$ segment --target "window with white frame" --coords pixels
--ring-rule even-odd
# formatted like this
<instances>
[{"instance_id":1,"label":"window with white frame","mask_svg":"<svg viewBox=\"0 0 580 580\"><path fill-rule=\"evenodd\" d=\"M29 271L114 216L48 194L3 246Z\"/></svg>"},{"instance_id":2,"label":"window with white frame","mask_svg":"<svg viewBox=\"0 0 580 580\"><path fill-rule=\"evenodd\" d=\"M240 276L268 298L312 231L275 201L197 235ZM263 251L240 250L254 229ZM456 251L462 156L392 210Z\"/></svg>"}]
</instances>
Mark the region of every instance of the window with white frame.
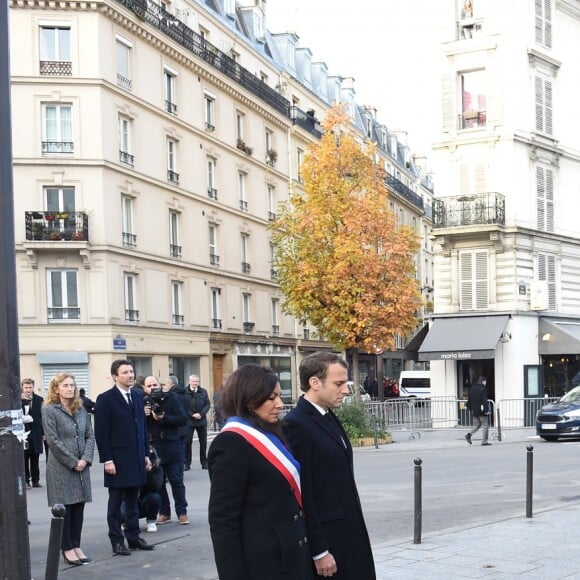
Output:
<instances>
[{"instance_id":1,"label":"window with white frame","mask_svg":"<svg viewBox=\"0 0 580 580\"><path fill-rule=\"evenodd\" d=\"M245 117L244 113L240 112L241 111L236 111L236 137L239 142L244 140L244 133Z\"/></svg>"},{"instance_id":2,"label":"window with white frame","mask_svg":"<svg viewBox=\"0 0 580 580\"><path fill-rule=\"evenodd\" d=\"M486 102L485 79L486 72L483 70L478 70L461 73L459 77L460 82L461 102L460 129L466 129L486 126Z\"/></svg>"},{"instance_id":3,"label":"window with white frame","mask_svg":"<svg viewBox=\"0 0 580 580\"><path fill-rule=\"evenodd\" d=\"M163 78L165 102L165 110L172 114L177 114L176 95L176 80L177 76L176 72L165 66L163 73Z\"/></svg>"},{"instance_id":4,"label":"window with white frame","mask_svg":"<svg viewBox=\"0 0 580 580\"><path fill-rule=\"evenodd\" d=\"M248 211L248 205L246 197L246 173L239 170L238 175L239 204L240 210L246 212Z\"/></svg>"},{"instance_id":5,"label":"window with white frame","mask_svg":"<svg viewBox=\"0 0 580 580\"><path fill-rule=\"evenodd\" d=\"M134 208L134 200L132 197L125 195L121 195L121 205L122 227L122 240L125 247L131 248L136 246L137 236L135 235L133 218Z\"/></svg>"},{"instance_id":6,"label":"window with white frame","mask_svg":"<svg viewBox=\"0 0 580 580\"><path fill-rule=\"evenodd\" d=\"M116 55L117 85L127 90L132 90L131 71L131 60L132 44L128 41L120 37L116 37Z\"/></svg>"},{"instance_id":7,"label":"window with white frame","mask_svg":"<svg viewBox=\"0 0 580 580\"><path fill-rule=\"evenodd\" d=\"M42 152L46 154L69 154L74 152L74 147L72 129L72 105L68 104L46 104L42 106L43 127L42 146Z\"/></svg>"},{"instance_id":8,"label":"window with white frame","mask_svg":"<svg viewBox=\"0 0 580 580\"><path fill-rule=\"evenodd\" d=\"M184 317L182 307L182 288L183 284L179 281L172 281L171 284L172 310L172 324L178 326L184 326Z\"/></svg>"},{"instance_id":9,"label":"window with white frame","mask_svg":"<svg viewBox=\"0 0 580 580\"><path fill-rule=\"evenodd\" d=\"M75 187L52 187L48 186L44 188L46 210L52 212L75 212Z\"/></svg>"},{"instance_id":10,"label":"window with white frame","mask_svg":"<svg viewBox=\"0 0 580 580\"><path fill-rule=\"evenodd\" d=\"M548 291L548 310L553 311L557 310L556 277L556 257L552 254L540 252L537 257L537 279L540 281L544 281L547 283Z\"/></svg>"},{"instance_id":11,"label":"window with white frame","mask_svg":"<svg viewBox=\"0 0 580 580\"><path fill-rule=\"evenodd\" d=\"M250 274L251 268L249 257L249 235L246 233L241 233L240 239L241 249L241 268L243 273Z\"/></svg>"},{"instance_id":12,"label":"window with white frame","mask_svg":"<svg viewBox=\"0 0 580 580\"><path fill-rule=\"evenodd\" d=\"M125 321L134 322L139 322L139 314L137 298L137 275L132 273L124 273L124 290L125 312Z\"/></svg>"},{"instance_id":13,"label":"window with white frame","mask_svg":"<svg viewBox=\"0 0 580 580\"><path fill-rule=\"evenodd\" d=\"M265 142L266 150L267 152L273 148L273 133L270 129L266 129L265 134Z\"/></svg>"},{"instance_id":14,"label":"window with white frame","mask_svg":"<svg viewBox=\"0 0 580 580\"><path fill-rule=\"evenodd\" d=\"M49 322L76 321L80 321L80 313L78 291L77 271L72 269L49 269L47 272L47 313Z\"/></svg>"},{"instance_id":15,"label":"window with white frame","mask_svg":"<svg viewBox=\"0 0 580 580\"><path fill-rule=\"evenodd\" d=\"M119 114L118 121L119 156L121 163L128 165L133 166L134 162L134 157L131 152L132 151L131 136L131 129L132 121L127 117Z\"/></svg>"},{"instance_id":16,"label":"window with white frame","mask_svg":"<svg viewBox=\"0 0 580 580\"><path fill-rule=\"evenodd\" d=\"M208 197L212 199L217 200L218 196L218 192L216 184L216 159L209 157L207 159L207 171L208 193Z\"/></svg>"},{"instance_id":17,"label":"window with white frame","mask_svg":"<svg viewBox=\"0 0 580 580\"><path fill-rule=\"evenodd\" d=\"M535 98L535 130L552 136L553 130L552 117L553 113L552 102L552 79L544 75L538 74L534 78Z\"/></svg>"},{"instance_id":18,"label":"window with white frame","mask_svg":"<svg viewBox=\"0 0 580 580\"><path fill-rule=\"evenodd\" d=\"M247 325L251 324L251 294L243 291L242 296L242 318L244 325L244 330L248 331L252 329L250 327L248 330Z\"/></svg>"},{"instance_id":19,"label":"window with white frame","mask_svg":"<svg viewBox=\"0 0 580 580\"><path fill-rule=\"evenodd\" d=\"M275 298L271 298L271 308L272 330L272 336L279 336L280 331L279 322L279 299Z\"/></svg>"},{"instance_id":20,"label":"window with white frame","mask_svg":"<svg viewBox=\"0 0 580 580\"><path fill-rule=\"evenodd\" d=\"M169 210L169 227L170 249L170 256L178 258L181 257L182 250L182 246L180 244L179 221L180 215L178 211Z\"/></svg>"},{"instance_id":21,"label":"window with white frame","mask_svg":"<svg viewBox=\"0 0 580 580\"><path fill-rule=\"evenodd\" d=\"M168 138L166 142L167 160L167 180L174 184L179 184L179 174L177 171L177 142L173 139Z\"/></svg>"},{"instance_id":22,"label":"window with white frame","mask_svg":"<svg viewBox=\"0 0 580 580\"><path fill-rule=\"evenodd\" d=\"M277 273L277 271L274 266L275 250L274 244L271 241L269 244L269 248L270 270L270 276L273 281L276 277Z\"/></svg>"},{"instance_id":23,"label":"window with white frame","mask_svg":"<svg viewBox=\"0 0 580 580\"><path fill-rule=\"evenodd\" d=\"M552 0L535 0L535 41L539 44L547 48L552 48L552 15L553 11Z\"/></svg>"},{"instance_id":24,"label":"window with white frame","mask_svg":"<svg viewBox=\"0 0 580 580\"><path fill-rule=\"evenodd\" d=\"M215 123L214 119L215 113L214 111L215 107L215 98L207 93L204 96L204 107L205 127L206 131L211 132L215 132Z\"/></svg>"},{"instance_id":25,"label":"window with white frame","mask_svg":"<svg viewBox=\"0 0 580 580\"><path fill-rule=\"evenodd\" d=\"M275 211L276 207L275 194L275 187L271 184L267 184L267 198L268 214L268 218L271 222L276 219L276 215Z\"/></svg>"},{"instance_id":26,"label":"window with white frame","mask_svg":"<svg viewBox=\"0 0 580 580\"><path fill-rule=\"evenodd\" d=\"M296 155L296 160L297 164L296 168L297 172L296 178L299 183L303 183L303 180L301 174L301 168L304 158L304 152L301 148L297 148Z\"/></svg>"},{"instance_id":27,"label":"window with white frame","mask_svg":"<svg viewBox=\"0 0 580 580\"><path fill-rule=\"evenodd\" d=\"M218 252L218 226L215 224L209 224L209 255L210 265L219 266L220 258Z\"/></svg>"},{"instance_id":28,"label":"window with white frame","mask_svg":"<svg viewBox=\"0 0 580 580\"><path fill-rule=\"evenodd\" d=\"M58 214L55 219L45 222L48 226L46 234L50 237L52 233L60 232L63 236L69 234L71 238L76 240L85 239L83 229L83 217L79 214L77 223L77 216L75 212L75 187L44 187L45 207L46 211ZM50 217L55 217L53 213Z\"/></svg>"},{"instance_id":29,"label":"window with white frame","mask_svg":"<svg viewBox=\"0 0 580 580\"><path fill-rule=\"evenodd\" d=\"M213 330L221 330L222 326L222 323L220 311L220 306L221 288L212 287L211 290L211 298L210 296L211 304L211 326Z\"/></svg>"},{"instance_id":30,"label":"window with white frame","mask_svg":"<svg viewBox=\"0 0 580 580\"><path fill-rule=\"evenodd\" d=\"M71 30L69 26L62 26L42 25L40 28L40 75L68 76L72 74L71 53Z\"/></svg>"},{"instance_id":31,"label":"window with white frame","mask_svg":"<svg viewBox=\"0 0 580 580\"><path fill-rule=\"evenodd\" d=\"M537 217L537 226L538 230L548 232L554 232L554 171L550 168L538 165L536 168L536 195Z\"/></svg>"},{"instance_id":32,"label":"window with white frame","mask_svg":"<svg viewBox=\"0 0 580 580\"><path fill-rule=\"evenodd\" d=\"M475 249L473 250L465 250L459 252L460 296L460 310L486 310L489 306L489 252L485 249Z\"/></svg>"}]
</instances>

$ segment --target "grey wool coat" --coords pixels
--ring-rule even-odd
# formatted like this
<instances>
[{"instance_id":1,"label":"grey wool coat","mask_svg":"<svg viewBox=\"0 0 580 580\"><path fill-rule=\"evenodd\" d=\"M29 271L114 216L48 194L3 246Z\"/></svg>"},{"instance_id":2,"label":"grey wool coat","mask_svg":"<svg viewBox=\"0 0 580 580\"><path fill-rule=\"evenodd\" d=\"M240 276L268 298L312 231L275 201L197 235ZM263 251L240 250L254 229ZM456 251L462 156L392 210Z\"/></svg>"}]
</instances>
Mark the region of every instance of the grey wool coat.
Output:
<instances>
[{"instance_id":1,"label":"grey wool coat","mask_svg":"<svg viewBox=\"0 0 580 580\"><path fill-rule=\"evenodd\" d=\"M52 506L56 503L61 503L65 505L92 501L92 496L90 476L90 465L92 464L95 446L95 440L90 419L86 410L82 407L71 416L60 403L42 406L42 418L44 433L49 450L46 469L46 482L48 501L48 505ZM84 459L89 465L81 472L74 471L74 467L79 459Z\"/></svg>"}]
</instances>

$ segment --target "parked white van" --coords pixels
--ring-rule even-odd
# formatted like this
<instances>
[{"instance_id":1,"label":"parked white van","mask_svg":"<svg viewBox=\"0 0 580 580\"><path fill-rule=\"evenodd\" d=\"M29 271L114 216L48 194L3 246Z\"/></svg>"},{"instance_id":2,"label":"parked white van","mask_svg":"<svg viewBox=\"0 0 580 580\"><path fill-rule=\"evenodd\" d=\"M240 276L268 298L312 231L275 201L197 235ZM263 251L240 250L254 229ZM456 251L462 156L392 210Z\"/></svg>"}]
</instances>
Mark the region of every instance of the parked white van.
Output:
<instances>
[{"instance_id":1,"label":"parked white van","mask_svg":"<svg viewBox=\"0 0 580 580\"><path fill-rule=\"evenodd\" d=\"M424 399L429 399L431 396L430 371L420 370L411 370L409 371L401 371L399 382L400 397Z\"/></svg>"}]
</instances>

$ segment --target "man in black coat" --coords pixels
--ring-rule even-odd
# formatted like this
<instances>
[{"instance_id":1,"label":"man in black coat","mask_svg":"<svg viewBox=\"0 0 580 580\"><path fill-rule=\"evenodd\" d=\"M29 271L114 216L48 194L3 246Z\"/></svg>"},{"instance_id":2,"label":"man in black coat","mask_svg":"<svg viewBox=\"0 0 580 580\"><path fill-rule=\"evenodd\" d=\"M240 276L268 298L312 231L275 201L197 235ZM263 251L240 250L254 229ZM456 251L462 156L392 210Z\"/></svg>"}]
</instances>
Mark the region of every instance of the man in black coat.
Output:
<instances>
[{"instance_id":1,"label":"man in black coat","mask_svg":"<svg viewBox=\"0 0 580 580\"><path fill-rule=\"evenodd\" d=\"M157 521L158 525L168 523L171 519L171 506L166 486L167 479L171 487L179 524L188 525L186 492L183 477L183 444L181 439L180 428L186 424L186 417L178 397L167 381L162 389L157 377L147 376L144 383L144 390L146 394L145 405L145 412L151 437L151 441L157 452L164 471L164 482L160 491L162 500Z\"/></svg>"},{"instance_id":2,"label":"man in black coat","mask_svg":"<svg viewBox=\"0 0 580 580\"><path fill-rule=\"evenodd\" d=\"M309 547L317 575L338 580L377 580L371 547L354 476L352 448L347 435L331 409L340 407L349 390L347 384L347 363L339 356L330 352L316 352L304 358L300 365L301 388L305 393L298 401L296 407L286 415L284 429L293 454L301 465L301 477L302 493Z\"/></svg>"},{"instance_id":3,"label":"man in black coat","mask_svg":"<svg viewBox=\"0 0 580 580\"><path fill-rule=\"evenodd\" d=\"M488 394L486 386L486 377L480 376L472 386L469 391L467 405L472 412L473 416L473 428L465 436L466 441L472 445L472 435L476 433L481 427L483 435L482 445L487 446L492 444L488 440L489 427L488 410Z\"/></svg>"},{"instance_id":4,"label":"man in black coat","mask_svg":"<svg viewBox=\"0 0 580 580\"><path fill-rule=\"evenodd\" d=\"M185 469L190 470L192 459L192 447L194 432L197 431L199 441L200 453L200 462L202 469L207 469L207 414L210 408L209 396L206 389L201 387L199 376L192 374L189 378L189 384L186 390L187 398L188 433L185 445Z\"/></svg>"},{"instance_id":5,"label":"man in black coat","mask_svg":"<svg viewBox=\"0 0 580 580\"><path fill-rule=\"evenodd\" d=\"M25 430L28 434L27 441L27 447L24 451L25 469L25 476L27 488L35 487L36 488L42 487L39 481L40 476L39 463L39 456L43 451L43 432L41 410L43 402L43 398L34 393L34 380L30 378L26 378L21 381L21 392L23 421Z\"/></svg>"},{"instance_id":6,"label":"man in black coat","mask_svg":"<svg viewBox=\"0 0 580 580\"><path fill-rule=\"evenodd\" d=\"M146 472L152 468L149 456L149 440L145 419L143 399L140 393L131 389L134 382L134 370L131 361L119 358L111 364L111 375L115 383L112 387L97 397L95 408L95 436L99 454L100 462L104 464L104 484L109 490L107 513L108 532L114 554L120 555L131 555L131 549L152 550L153 546L140 537L139 522L138 495L140 489L146 482ZM129 549L125 545L121 526L122 520L121 505L125 503L124 533Z\"/></svg>"}]
</instances>

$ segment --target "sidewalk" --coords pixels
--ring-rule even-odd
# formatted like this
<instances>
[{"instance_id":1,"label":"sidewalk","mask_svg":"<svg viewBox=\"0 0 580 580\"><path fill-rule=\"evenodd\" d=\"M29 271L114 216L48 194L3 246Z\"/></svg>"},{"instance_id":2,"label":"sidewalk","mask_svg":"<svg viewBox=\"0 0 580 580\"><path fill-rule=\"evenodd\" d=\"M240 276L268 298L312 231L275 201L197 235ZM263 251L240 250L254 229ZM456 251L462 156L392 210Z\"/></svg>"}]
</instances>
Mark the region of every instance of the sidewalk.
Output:
<instances>
[{"instance_id":1,"label":"sidewalk","mask_svg":"<svg viewBox=\"0 0 580 580\"><path fill-rule=\"evenodd\" d=\"M491 578L513 579L522 578L554 580L579 578L580 553L571 537L580 526L580 502L561 508L534 511L533 518L518 517L455 528L423 535L421 544L414 545L412 538L373 544L378 580L405 579L432 580ZM218 580L209 539L206 504L209 491L207 472L196 468L186 474L188 489L197 490L191 496L189 516L192 525L180 526L175 523L160 526L158 534L142 534L148 541L157 545L154 552L133 552L130 557L111 556L104 519L105 493L96 467L93 471L94 504L87 504L84 533L94 564L77 568L67 567L61 560L59 578L70 580L112 577L116 579ZM28 491L32 577L38 580L44 577L48 533L50 524L45 489ZM440 449L465 445L461 438L451 437L449 431L429 431L411 438L412 432L395 432L393 445L388 451ZM504 443L525 442L534 434L532 429L507 431Z\"/></svg>"}]
</instances>

